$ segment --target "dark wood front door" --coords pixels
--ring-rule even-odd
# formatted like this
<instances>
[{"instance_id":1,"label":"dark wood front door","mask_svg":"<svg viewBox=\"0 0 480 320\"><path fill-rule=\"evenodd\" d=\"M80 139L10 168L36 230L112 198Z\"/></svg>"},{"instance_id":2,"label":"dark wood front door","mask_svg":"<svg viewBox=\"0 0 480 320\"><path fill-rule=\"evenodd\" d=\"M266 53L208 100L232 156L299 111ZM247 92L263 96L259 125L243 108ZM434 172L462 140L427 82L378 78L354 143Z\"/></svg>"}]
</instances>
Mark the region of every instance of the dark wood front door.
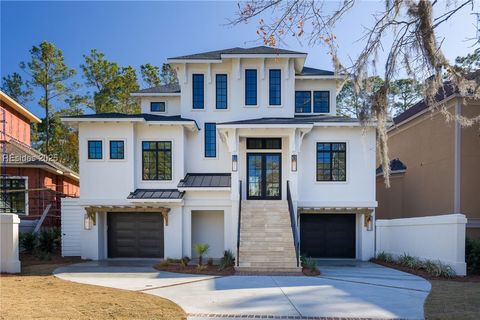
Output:
<instances>
[{"instance_id":1,"label":"dark wood front door","mask_svg":"<svg viewBox=\"0 0 480 320\"><path fill-rule=\"evenodd\" d=\"M247 199L254 200L254 199L261 200L276 200L281 199L281 153L247 153Z\"/></svg>"}]
</instances>

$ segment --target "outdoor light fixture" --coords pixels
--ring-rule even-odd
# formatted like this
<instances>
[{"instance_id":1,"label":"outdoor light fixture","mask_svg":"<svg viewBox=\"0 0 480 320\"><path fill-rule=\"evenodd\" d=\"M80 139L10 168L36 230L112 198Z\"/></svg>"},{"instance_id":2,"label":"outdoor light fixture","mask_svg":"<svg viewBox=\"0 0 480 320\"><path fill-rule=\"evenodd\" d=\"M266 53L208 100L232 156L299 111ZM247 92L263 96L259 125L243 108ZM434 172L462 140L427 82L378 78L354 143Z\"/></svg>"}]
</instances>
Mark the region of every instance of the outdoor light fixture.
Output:
<instances>
[{"instance_id":1,"label":"outdoor light fixture","mask_svg":"<svg viewBox=\"0 0 480 320\"><path fill-rule=\"evenodd\" d=\"M84 213L84 229L87 230L91 230L93 225L93 221L90 216L86 213L85 215Z\"/></svg>"},{"instance_id":2,"label":"outdoor light fixture","mask_svg":"<svg viewBox=\"0 0 480 320\"><path fill-rule=\"evenodd\" d=\"M373 229L373 222L372 215L368 214L366 214L364 220L364 226L366 227L367 231L372 231Z\"/></svg>"},{"instance_id":3,"label":"outdoor light fixture","mask_svg":"<svg viewBox=\"0 0 480 320\"><path fill-rule=\"evenodd\" d=\"M291 170L292 172L296 172L297 170L297 156L296 154L292 154L291 159Z\"/></svg>"},{"instance_id":4,"label":"outdoor light fixture","mask_svg":"<svg viewBox=\"0 0 480 320\"><path fill-rule=\"evenodd\" d=\"M238 168L238 155L234 155L236 154L232 155L232 172L237 172Z\"/></svg>"}]
</instances>

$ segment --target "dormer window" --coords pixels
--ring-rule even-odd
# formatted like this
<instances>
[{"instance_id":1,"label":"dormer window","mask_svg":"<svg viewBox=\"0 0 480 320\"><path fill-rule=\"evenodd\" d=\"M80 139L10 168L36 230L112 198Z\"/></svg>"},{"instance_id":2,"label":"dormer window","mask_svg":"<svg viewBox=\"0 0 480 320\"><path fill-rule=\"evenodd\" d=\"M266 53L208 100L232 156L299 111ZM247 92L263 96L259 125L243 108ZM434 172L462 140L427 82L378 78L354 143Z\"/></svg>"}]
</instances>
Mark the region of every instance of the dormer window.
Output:
<instances>
[{"instance_id":1,"label":"dormer window","mask_svg":"<svg viewBox=\"0 0 480 320\"><path fill-rule=\"evenodd\" d=\"M165 112L166 110L166 106L165 102L151 102L150 105L150 111L153 112Z\"/></svg>"}]
</instances>

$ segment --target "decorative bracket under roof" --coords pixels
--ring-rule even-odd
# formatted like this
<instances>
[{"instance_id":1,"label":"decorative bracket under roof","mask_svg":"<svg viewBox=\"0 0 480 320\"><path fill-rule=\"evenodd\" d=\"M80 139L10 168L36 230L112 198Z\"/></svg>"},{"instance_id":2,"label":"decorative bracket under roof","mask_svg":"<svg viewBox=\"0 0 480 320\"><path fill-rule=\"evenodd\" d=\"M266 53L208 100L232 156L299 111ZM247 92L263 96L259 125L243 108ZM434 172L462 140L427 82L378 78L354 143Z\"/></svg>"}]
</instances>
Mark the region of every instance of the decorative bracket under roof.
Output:
<instances>
[{"instance_id":1,"label":"decorative bracket under roof","mask_svg":"<svg viewBox=\"0 0 480 320\"><path fill-rule=\"evenodd\" d=\"M171 209L164 207L141 207L137 206L133 207L123 206L88 206L90 207L85 207L88 217L93 221L93 225L96 225L96 213L101 212L142 212L161 213L164 219L165 226L168 226L168 214Z\"/></svg>"}]
</instances>

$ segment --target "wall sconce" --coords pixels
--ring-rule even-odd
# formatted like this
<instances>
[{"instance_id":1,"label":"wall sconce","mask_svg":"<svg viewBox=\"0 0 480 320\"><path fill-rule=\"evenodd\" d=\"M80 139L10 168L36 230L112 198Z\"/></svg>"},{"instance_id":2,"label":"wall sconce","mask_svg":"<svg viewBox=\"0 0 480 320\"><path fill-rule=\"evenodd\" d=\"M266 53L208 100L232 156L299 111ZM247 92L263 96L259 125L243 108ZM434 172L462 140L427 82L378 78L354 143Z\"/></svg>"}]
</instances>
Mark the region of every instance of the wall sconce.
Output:
<instances>
[{"instance_id":1,"label":"wall sconce","mask_svg":"<svg viewBox=\"0 0 480 320\"><path fill-rule=\"evenodd\" d=\"M238 168L238 155L234 154L233 156L232 154L232 172L237 172Z\"/></svg>"},{"instance_id":2,"label":"wall sconce","mask_svg":"<svg viewBox=\"0 0 480 320\"><path fill-rule=\"evenodd\" d=\"M87 230L91 230L93 226L93 221L90 216L86 213L85 215L84 213L84 229Z\"/></svg>"},{"instance_id":3,"label":"wall sconce","mask_svg":"<svg viewBox=\"0 0 480 320\"><path fill-rule=\"evenodd\" d=\"M292 154L291 157L291 170L292 172L296 172L297 170L297 156L296 154Z\"/></svg>"},{"instance_id":4,"label":"wall sconce","mask_svg":"<svg viewBox=\"0 0 480 320\"><path fill-rule=\"evenodd\" d=\"M373 219L371 214L365 214L364 221L364 226L366 227L367 231L372 231L373 229Z\"/></svg>"}]
</instances>

